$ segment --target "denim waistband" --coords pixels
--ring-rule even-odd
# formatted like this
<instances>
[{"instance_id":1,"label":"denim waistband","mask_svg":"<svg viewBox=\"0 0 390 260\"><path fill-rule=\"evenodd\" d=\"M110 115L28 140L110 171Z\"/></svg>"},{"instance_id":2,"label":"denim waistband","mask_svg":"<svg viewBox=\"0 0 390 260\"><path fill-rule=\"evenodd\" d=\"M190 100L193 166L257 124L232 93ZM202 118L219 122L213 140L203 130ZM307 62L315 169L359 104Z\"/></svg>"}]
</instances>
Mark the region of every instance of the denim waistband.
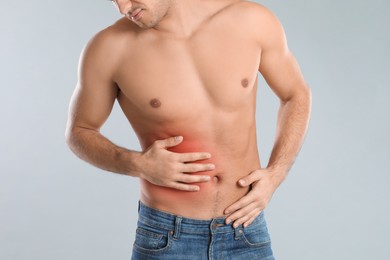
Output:
<instances>
[{"instance_id":1,"label":"denim waistband","mask_svg":"<svg viewBox=\"0 0 390 260\"><path fill-rule=\"evenodd\" d=\"M231 223L227 225L225 223L225 217L214 218L209 220L205 220L195 219L184 217L155 209L147 206L140 201L139 204L139 211L138 222L141 224L150 226L156 228L164 229L168 231L173 229L176 234L178 230L180 234L181 233L198 234L221 233L231 233L240 232L241 229L249 230L257 228L257 226L263 224L264 220L264 212L261 212L259 216L247 227L245 228L241 225L235 229Z\"/></svg>"}]
</instances>

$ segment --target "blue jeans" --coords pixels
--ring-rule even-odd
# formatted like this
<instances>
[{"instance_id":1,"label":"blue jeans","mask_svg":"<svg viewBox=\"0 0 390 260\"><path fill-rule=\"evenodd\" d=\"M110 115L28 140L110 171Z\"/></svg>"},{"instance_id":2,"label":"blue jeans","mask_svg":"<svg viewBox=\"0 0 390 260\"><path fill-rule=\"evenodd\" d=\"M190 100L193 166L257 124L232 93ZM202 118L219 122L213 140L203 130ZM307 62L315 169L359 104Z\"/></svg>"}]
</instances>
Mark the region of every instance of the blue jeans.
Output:
<instances>
[{"instance_id":1,"label":"blue jeans","mask_svg":"<svg viewBox=\"0 0 390 260\"><path fill-rule=\"evenodd\" d=\"M148 207L141 202L139 203L139 217L137 225L136 236L133 248L132 260L172 260L176 259L185 260L204 260L208 259L213 260L231 259L260 260L274 260L271 245L270 237L267 228L263 212L258 216L252 224L245 228L242 225L234 229L231 224L227 225L224 222L225 218L217 218L209 220L202 220L192 219L174 215Z\"/></svg>"}]
</instances>

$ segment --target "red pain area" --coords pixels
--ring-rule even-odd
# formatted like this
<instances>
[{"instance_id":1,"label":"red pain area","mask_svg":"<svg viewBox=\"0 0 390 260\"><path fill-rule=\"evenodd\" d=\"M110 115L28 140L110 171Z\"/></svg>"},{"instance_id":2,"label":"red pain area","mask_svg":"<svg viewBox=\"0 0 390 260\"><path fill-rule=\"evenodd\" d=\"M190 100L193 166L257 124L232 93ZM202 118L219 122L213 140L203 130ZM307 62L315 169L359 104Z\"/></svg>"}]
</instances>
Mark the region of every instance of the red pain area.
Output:
<instances>
[{"instance_id":1,"label":"red pain area","mask_svg":"<svg viewBox=\"0 0 390 260\"><path fill-rule=\"evenodd\" d=\"M184 173L182 174L202 175L206 175L210 176L210 181L206 182L192 183L190 184L199 186L201 190L203 190L213 185L216 180L216 176L218 175L218 171L220 170L218 166L219 165L217 155L215 150L211 144L205 143L198 140L187 138L184 135L183 141L176 146L167 148L167 150L176 153L209 153L211 156L211 158L194 161L184 162L187 164L195 163L196 164L214 164L215 169L206 171ZM146 181L145 186L149 189L153 189L170 193L177 195L177 192L189 192L187 191L180 191L175 189L154 185Z\"/></svg>"},{"instance_id":2,"label":"red pain area","mask_svg":"<svg viewBox=\"0 0 390 260\"><path fill-rule=\"evenodd\" d=\"M211 216L222 216L225 208L248 192L248 188L239 187L237 183L242 165L237 165L237 160L228 157L228 153L224 152L220 145L217 149L213 146L214 142L206 142L207 138L199 139L192 139L184 136L183 142L166 150L176 153L182 153L205 152L210 154L212 158L188 163L211 163L215 165L215 169L208 171L182 174L201 175L206 175L210 176L210 180L206 182L192 183L184 183L186 184L199 186L199 191L188 191L171 188L155 185L145 180L141 179L141 200L150 206L185 216L186 215L199 218L208 218ZM160 138L155 140L161 140L166 138Z\"/></svg>"}]
</instances>

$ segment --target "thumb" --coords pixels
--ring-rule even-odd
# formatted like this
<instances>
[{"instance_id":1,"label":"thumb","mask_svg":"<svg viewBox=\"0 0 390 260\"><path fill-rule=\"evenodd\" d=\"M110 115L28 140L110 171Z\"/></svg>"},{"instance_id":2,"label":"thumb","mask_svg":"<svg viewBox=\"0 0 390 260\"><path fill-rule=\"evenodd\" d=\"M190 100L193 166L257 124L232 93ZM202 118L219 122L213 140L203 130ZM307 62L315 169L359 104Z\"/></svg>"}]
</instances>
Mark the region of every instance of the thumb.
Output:
<instances>
[{"instance_id":1,"label":"thumb","mask_svg":"<svg viewBox=\"0 0 390 260\"><path fill-rule=\"evenodd\" d=\"M260 174L260 170L257 170L253 171L248 175L245 177L240 179L238 182L240 186L244 187L248 186L257 181L260 180L261 176Z\"/></svg>"},{"instance_id":2,"label":"thumb","mask_svg":"<svg viewBox=\"0 0 390 260\"><path fill-rule=\"evenodd\" d=\"M171 137L167 139L157 141L158 147L161 148L167 148L171 147L176 146L182 142L183 141L183 137L181 136L174 136L176 137Z\"/></svg>"}]
</instances>

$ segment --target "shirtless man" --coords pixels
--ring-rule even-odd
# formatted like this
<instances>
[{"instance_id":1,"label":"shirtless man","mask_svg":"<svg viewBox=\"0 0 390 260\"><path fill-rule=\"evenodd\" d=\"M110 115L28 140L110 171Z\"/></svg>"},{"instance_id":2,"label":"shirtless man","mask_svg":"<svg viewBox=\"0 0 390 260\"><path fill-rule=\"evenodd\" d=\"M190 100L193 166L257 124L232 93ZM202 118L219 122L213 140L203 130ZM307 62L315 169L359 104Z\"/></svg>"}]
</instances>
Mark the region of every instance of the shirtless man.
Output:
<instances>
[{"instance_id":1,"label":"shirtless man","mask_svg":"<svg viewBox=\"0 0 390 260\"><path fill-rule=\"evenodd\" d=\"M69 146L81 159L108 171L140 178L141 187L138 225L133 250L133 259L274 259L263 211L277 188L285 178L302 144L307 127L310 111L311 95L298 66L287 46L283 29L275 16L263 6L252 2L236 0L118 0L114 2L125 17L98 33L87 45L81 56L78 83L71 101L66 136ZM275 144L267 167L262 168L257 149L255 114L258 71L280 100L280 106ZM117 146L100 134L99 130L111 112L115 100L117 100L139 139L143 151L134 151Z\"/></svg>"}]
</instances>

